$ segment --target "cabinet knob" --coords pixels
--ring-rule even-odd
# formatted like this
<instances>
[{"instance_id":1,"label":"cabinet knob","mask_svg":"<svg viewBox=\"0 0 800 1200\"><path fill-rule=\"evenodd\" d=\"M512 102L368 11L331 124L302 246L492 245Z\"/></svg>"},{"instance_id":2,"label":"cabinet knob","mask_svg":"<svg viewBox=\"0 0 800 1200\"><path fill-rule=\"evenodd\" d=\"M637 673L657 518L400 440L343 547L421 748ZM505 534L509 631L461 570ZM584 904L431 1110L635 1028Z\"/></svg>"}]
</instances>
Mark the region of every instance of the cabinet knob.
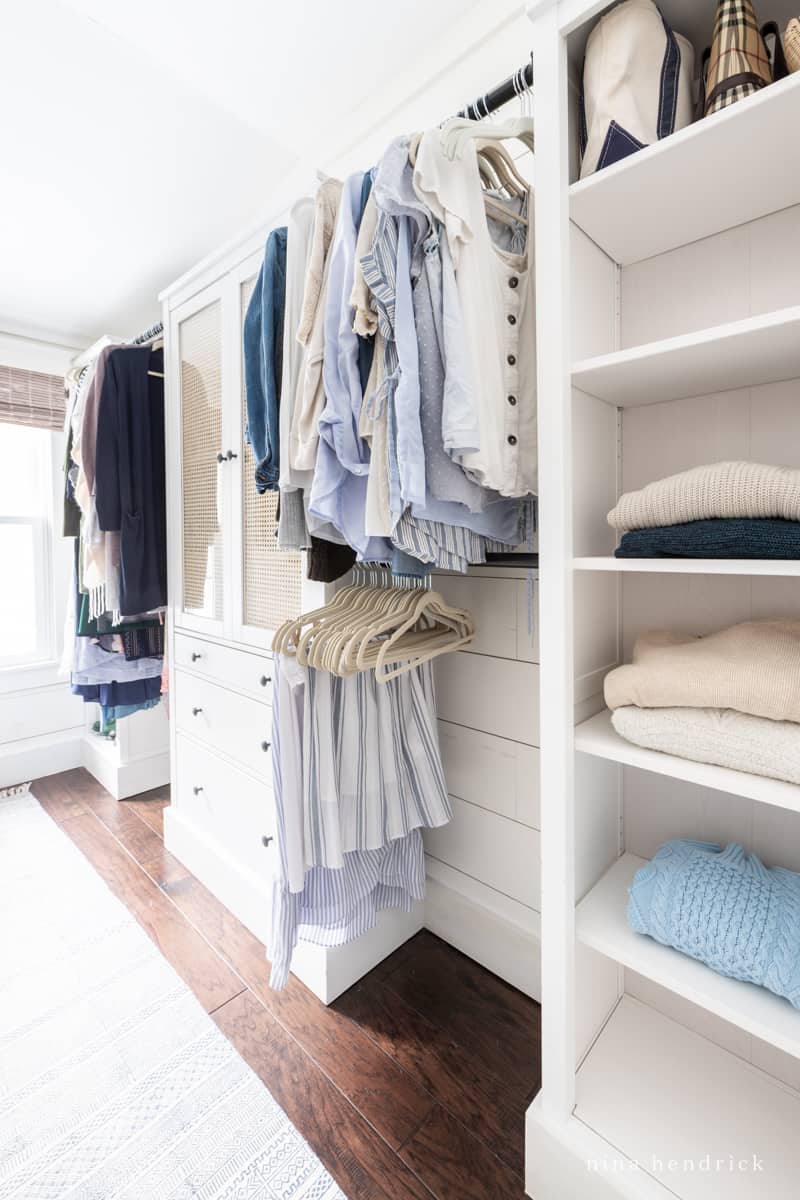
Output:
<instances>
[{"instance_id":1,"label":"cabinet knob","mask_svg":"<svg viewBox=\"0 0 800 1200\"><path fill-rule=\"evenodd\" d=\"M192 716L196 716L202 713L203 709L200 707L193 707L192 710Z\"/></svg>"},{"instance_id":2,"label":"cabinet knob","mask_svg":"<svg viewBox=\"0 0 800 1200\"><path fill-rule=\"evenodd\" d=\"M216 454L216 460L220 465L226 461L226 456L221 451Z\"/></svg>"},{"instance_id":3,"label":"cabinet knob","mask_svg":"<svg viewBox=\"0 0 800 1200\"><path fill-rule=\"evenodd\" d=\"M230 461L231 459L238 458L238 454L229 449L226 455L227 460Z\"/></svg>"},{"instance_id":4,"label":"cabinet knob","mask_svg":"<svg viewBox=\"0 0 800 1200\"><path fill-rule=\"evenodd\" d=\"M271 743L268 741L261 741L261 747L262 751L266 752L269 750Z\"/></svg>"},{"instance_id":5,"label":"cabinet knob","mask_svg":"<svg viewBox=\"0 0 800 1200\"><path fill-rule=\"evenodd\" d=\"M266 675L262 675L260 679L260 683L262 687L266 687L271 681L271 677Z\"/></svg>"},{"instance_id":6,"label":"cabinet knob","mask_svg":"<svg viewBox=\"0 0 800 1200\"><path fill-rule=\"evenodd\" d=\"M200 793L204 791L204 787L201 785L195 785L193 788L194 795L198 795Z\"/></svg>"},{"instance_id":7,"label":"cabinet knob","mask_svg":"<svg viewBox=\"0 0 800 1200\"><path fill-rule=\"evenodd\" d=\"M271 844L274 839L272 835L263 835L261 840L263 845L267 847Z\"/></svg>"},{"instance_id":8,"label":"cabinet knob","mask_svg":"<svg viewBox=\"0 0 800 1200\"><path fill-rule=\"evenodd\" d=\"M191 661L196 662L202 658L202 654L199 652L191 652Z\"/></svg>"}]
</instances>

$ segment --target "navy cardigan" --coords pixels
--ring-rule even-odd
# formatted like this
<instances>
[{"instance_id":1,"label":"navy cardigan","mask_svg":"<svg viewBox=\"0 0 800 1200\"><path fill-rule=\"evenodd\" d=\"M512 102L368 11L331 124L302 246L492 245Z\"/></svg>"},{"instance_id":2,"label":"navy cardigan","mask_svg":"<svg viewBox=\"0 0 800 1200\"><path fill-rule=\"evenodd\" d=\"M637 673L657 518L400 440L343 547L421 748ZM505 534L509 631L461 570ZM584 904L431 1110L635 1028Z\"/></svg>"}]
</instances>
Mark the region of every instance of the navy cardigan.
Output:
<instances>
[{"instance_id":1,"label":"navy cardigan","mask_svg":"<svg viewBox=\"0 0 800 1200\"><path fill-rule=\"evenodd\" d=\"M150 370L163 372L163 350L152 351L148 345L116 348L108 358L99 406L96 453L96 505L100 529L120 532L120 610L122 615L136 615L167 604L164 409L164 380L148 374Z\"/></svg>"}]
</instances>

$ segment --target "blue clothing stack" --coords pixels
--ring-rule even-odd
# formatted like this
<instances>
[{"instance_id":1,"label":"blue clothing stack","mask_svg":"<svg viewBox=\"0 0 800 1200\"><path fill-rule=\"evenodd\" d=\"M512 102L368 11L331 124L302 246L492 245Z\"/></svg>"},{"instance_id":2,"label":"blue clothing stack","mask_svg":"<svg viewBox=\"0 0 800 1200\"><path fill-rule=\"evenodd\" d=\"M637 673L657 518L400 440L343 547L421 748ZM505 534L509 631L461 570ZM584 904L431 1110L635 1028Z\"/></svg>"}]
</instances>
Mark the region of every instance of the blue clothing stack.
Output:
<instances>
[{"instance_id":1,"label":"blue clothing stack","mask_svg":"<svg viewBox=\"0 0 800 1200\"><path fill-rule=\"evenodd\" d=\"M800 874L781 868L766 868L754 854L747 855L742 846L732 843L723 849L719 844L687 840L665 842L651 862L638 871L629 890L628 920L631 928L702 962L723 975L765 987L800 1009Z\"/></svg>"}]
</instances>

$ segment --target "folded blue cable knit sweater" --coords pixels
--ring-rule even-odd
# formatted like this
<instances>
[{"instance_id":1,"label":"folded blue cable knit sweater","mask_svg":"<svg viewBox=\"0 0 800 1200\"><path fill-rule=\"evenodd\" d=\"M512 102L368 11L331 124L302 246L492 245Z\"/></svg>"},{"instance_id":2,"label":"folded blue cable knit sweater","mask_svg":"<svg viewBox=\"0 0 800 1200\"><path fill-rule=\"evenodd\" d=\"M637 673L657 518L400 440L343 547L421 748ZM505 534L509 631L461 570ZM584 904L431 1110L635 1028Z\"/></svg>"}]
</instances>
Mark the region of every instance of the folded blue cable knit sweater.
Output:
<instances>
[{"instance_id":1,"label":"folded blue cable knit sweater","mask_svg":"<svg viewBox=\"0 0 800 1200\"><path fill-rule=\"evenodd\" d=\"M687 840L665 842L653 859L636 873L629 892L628 919L630 927L699 960L721 974L766 987L800 1009L800 874L781 868L766 868L755 855L747 855L741 845L732 843L724 849L718 844Z\"/></svg>"},{"instance_id":2,"label":"folded blue cable knit sweater","mask_svg":"<svg viewBox=\"0 0 800 1200\"><path fill-rule=\"evenodd\" d=\"M740 519L716 518L663 526L643 528L625 533L614 555L620 557L683 557L783 559L800 559L800 521L776 519Z\"/></svg>"}]
</instances>

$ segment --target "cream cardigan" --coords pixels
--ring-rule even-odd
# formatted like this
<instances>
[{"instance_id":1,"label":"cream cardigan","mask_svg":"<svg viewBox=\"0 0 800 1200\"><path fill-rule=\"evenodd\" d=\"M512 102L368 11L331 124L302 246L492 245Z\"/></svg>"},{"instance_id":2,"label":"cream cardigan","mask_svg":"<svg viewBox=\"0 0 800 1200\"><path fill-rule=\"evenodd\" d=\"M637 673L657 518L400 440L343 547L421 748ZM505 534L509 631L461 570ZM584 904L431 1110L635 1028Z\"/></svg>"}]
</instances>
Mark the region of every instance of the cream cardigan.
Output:
<instances>
[{"instance_id":1,"label":"cream cardigan","mask_svg":"<svg viewBox=\"0 0 800 1200\"><path fill-rule=\"evenodd\" d=\"M649 484L641 490L624 494L608 515L608 523L619 531L686 523L697 520L719 518L777 518L800 521L800 469L746 462L720 462L691 469Z\"/></svg>"},{"instance_id":2,"label":"cream cardigan","mask_svg":"<svg viewBox=\"0 0 800 1200\"><path fill-rule=\"evenodd\" d=\"M604 687L606 703L612 709L631 704L646 708L677 707L731 708L741 712L774 720L800 722L800 619L772 619L743 623L703 637L664 632L643 634L635 643L632 664L621 666L606 676Z\"/></svg>"}]
</instances>

